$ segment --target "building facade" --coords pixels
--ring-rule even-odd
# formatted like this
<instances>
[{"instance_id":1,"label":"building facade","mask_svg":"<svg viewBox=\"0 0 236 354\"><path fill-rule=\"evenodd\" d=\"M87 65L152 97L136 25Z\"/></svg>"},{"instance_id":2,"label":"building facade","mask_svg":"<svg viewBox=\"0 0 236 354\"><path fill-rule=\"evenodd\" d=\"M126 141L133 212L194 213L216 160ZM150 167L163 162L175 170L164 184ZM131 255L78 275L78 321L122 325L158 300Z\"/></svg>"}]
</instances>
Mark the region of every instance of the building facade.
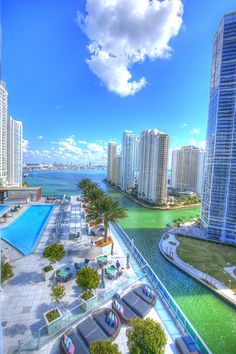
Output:
<instances>
[{"instance_id":1,"label":"building facade","mask_svg":"<svg viewBox=\"0 0 236 354\"><path fill-rule=\"evenodd\" d=\"M167 193L167 173L168 151L168 147L169 139L168 135L155 129L156 130L148 130L143 131L140 136L140 151L139 170L138 193L138 197L152 204L157 205L162 205L166 203Z\"/></svg>"},{"instance_id":2,"label":"building facade","mask_svg":"<svg viewBox=\"0 0 236 354\"><path fill-rule=\"evenodd\" d=\"M7 160L7 139L8 117L8 95L5 84L2 80L0 83L0 186L6 186L7 184L7 171L8 167Z\"/></svg>"},{"instance_id":3,"label":"building facade","mask_svg":"<svg viewBox=\"0 0 236 354\"><path fill-rule=\"evenodd\" d=\"M8 116L8 95L5 83L1 81L0 84L0 187L15 186L22 187L22 170L23 166L22 159L22 123L18 121L13 120L12 117Z\"/></svg>"},{"instance_id":4,"label":"building facade","mask_svg":"<svg viewBox=\"0 0 236 354\"><path fill-rule=\"evenodd\" d=\"M204 181L202 198L201 221L201 226L207 237L216 241L236 243L236 12L224 16L221 22L214 38L210 90L206 151L204 174Z\"/></svg>"},{"instance_id":5,"label":"building facade","mask_svg":"<svg viewBox=\"0 0 236 354\"><path fill-rule=\"evenodd\" d=\"M108 182L110 182L112 181L113 161L114 156L116 156L117 152L117 144L113 142L109 142L108 145L108 150L107 167L107 178Z\"/></svg>"},{"instance_id":6,"label":"building facade","mask_svg":"<svg viewBox=\"0 0 236 354\"><path fill-rule=\"evenodd\" d=\"M172 153L171 178L171 187L177 189L181 191L188 191L193 192L200 195L202 190L203 171L204 159L204 150L193 146L184 146L179 149L173 150Z\"/></svg>"},{"instance_id":7,"label":"building facade","mask_svg":"<svg viewBox=\"0 0 236 354\"><path fill-rule=\"evenodd\" d=\"M139 166L138 167L139 161L139 138L131 131L124 131L123 135L122 146L122 164L121 169L122 173L121 180L121 188L123 191L127 191L130 189L135 187L137 183L137 179Z\"/></svg>"},{"instance_id":8,"label":"building facade","mask_svg":"<svg viewBox=\"0 0 236 354\"><path fill-rule=\"evenodd\" d=\"M121 165L122 157L121 155L117 155L113 157L113 166L111 179L111 183L115 185L117 187L121 187Z\"/></svg>"},{"instance_id":9,"label":"building facade","mask_svg":"<svg viewBox=\"0 0 236 354\"><path fill-rule=\"evenodd\" d=\"M8 171L7 175L8 185L22 187L22 174L23 164L22 149L22 145L23 131L22 122L13 120L12 117L8 117L8 144L7 155Z\"/></svg>"}]
</instances>

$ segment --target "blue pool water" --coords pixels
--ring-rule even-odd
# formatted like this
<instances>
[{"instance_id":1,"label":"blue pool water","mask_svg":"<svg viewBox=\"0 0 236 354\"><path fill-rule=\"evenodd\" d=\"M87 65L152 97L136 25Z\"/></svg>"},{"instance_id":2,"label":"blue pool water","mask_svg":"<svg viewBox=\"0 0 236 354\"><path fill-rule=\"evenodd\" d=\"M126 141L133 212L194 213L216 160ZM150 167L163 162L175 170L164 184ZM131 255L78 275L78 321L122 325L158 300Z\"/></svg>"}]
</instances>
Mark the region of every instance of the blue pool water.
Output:
<instances>
[{"instance_id":1,"label":"blue pool water","mask_svg":"<svg viewBox=\"0 0 236 354\"><path fill-rule=\"evenodd\" d=\"M52 212L54 207L53 205L35 205L31 206L9 226L0 229L2 239L9 243L24 255L28 255L34 251L35 247Z\"/></svg>"}]
</instances>

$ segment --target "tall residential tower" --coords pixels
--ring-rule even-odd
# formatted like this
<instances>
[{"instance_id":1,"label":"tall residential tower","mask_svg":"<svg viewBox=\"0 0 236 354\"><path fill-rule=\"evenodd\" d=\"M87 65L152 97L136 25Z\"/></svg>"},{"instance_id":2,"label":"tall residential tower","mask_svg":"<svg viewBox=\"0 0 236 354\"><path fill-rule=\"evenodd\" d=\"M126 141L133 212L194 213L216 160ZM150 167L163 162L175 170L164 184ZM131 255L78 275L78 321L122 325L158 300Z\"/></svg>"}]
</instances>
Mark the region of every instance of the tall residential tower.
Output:
<instances>
[{"instance_id":1,"label":"tall residential tower","mask_svg":"<svg viewBox=\"0 0 236 354\"><path fill-rule=\"evenodd\" d=\"M210 98L208 120L205 167L204 172L204 180L201 217L201 225L208 238L219 241L236 243L236 12L224 16L214 37L211 79L210 86Z\"/></svg>"},{"instance_id":2,"label":"tall residential tower","mask_svg":"<svg viewBox=\"0 0 236 354\"><path fill-rule=\"evenodd\" d=\"M182 148L178 149L172 151L172 156L171 179L171 187L175 188L181 191L190 191L196 193L200 195L202 190L203 169L204 159L204 150L193 146L183 146Z\"/></svg>"},{"instance_id":3,"label":"tall residential tower","mask_svg":"<svg viewBox=\"0 0 236 354\"><path fill-rule=\"evenodd\" d=\"M5 187L7 184L7 171L8 167L7 162L7 139L8 117L8 94L7 92L5 83L2 81L0 81L0 186Z\"/></svg>"},{"instance_id":4,"label":"tall residential tower","mask_svg":"<svg viewBox=\"0 0 236 354\"><path fill-rule=\"evenodd\" d=\"M108 152L107 169L107 178L108 182L110 182L112 181L113 161L114 156L116 156L117 152L117 144L113 142L109 142L108 145Z\"/></svg>"},{"instance_id":5,"label":"tall residential tower","mask_svg":"<svg viewBox=\"0 0 236 354\"><path fill-rule=\"evenodd\" d=\"M9 186L22 187L22 169L23 165L22 160L22 123L18 121L13 120L12 117L8 116L8 95L5 84L2 80L0 83L0 187L5 187Z\"/></svg>"},{"instance_id":6,"label":"tall residential tower","mask_svg":"<svg viewBox=\"0 0 236 354\"><path fill-rule=\"evenodd\" d=\"M139 138L131 131L124 131L123 135L122 146L122 164L121 168L122 172L121 183L121 188L124 192L134 187L137 183L138 166L139 160Z\"/></svg>"},{"instance_id":7,"label":"tall residential tower","mask_svg":"<svg viewBox=\"0 0 236 354\"><path fill-rule=\"evenodd\" d=\"M155 129L156 130L148 130L143 131L140 136L140 153L139 172L138 193L138 197L149 202L156 205L161 205L165 204L167 195L167 171L168 149L168 143L169 139L168 135Z\"/></svg>"}]
</instances>

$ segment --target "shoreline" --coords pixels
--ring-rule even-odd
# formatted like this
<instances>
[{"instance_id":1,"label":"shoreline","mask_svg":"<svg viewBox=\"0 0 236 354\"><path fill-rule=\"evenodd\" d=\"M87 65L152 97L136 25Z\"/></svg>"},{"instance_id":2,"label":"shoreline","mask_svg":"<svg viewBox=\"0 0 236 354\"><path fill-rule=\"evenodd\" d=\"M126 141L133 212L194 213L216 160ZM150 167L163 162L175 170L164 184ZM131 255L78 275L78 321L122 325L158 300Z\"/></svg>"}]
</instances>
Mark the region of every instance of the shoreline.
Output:
<instances>
[{"instance_id":1,"label":"shoreline","mask_svg":"<svg viewBox=\"0 0 236 354\"><path fill-rule=\"evenodd\" d=\"M213 281L205 281L194 273L194 272L190 270L185 262L181 260L186 265L185 267L180 264L179 264L171 257L166 254L163 249L163 245L164 237L166 233L164 233L159 243L159 249L161 254L166 260L179 269L206 287L210 290L212 291L218 296L231 305L231 306L236 307L236 300L232 299L222 292L221 290L210 285ZM194 267L190 267L194 270L201 273L202 275L202 272L198 269ZM219 282L218 280L213 277L209 276L210 278L215 280L215 282Z\"/></svg>"},{"instance_id":2,"label":"shoreline","mask_svg":"<svg viewBox=\"0 0 236 354\"><path fill-rule=\"evenodd\" d=\"M168 211L185 209L194 208L199 208L200 206L200 204L196 204L184 205L172 207L167 207L153 206L144 202L141 201L129 194L121 190L114 186L104 179L102 182L128 198L136 203L142 207L149 209L154 210Z\"/></svg>"}]
</instances>

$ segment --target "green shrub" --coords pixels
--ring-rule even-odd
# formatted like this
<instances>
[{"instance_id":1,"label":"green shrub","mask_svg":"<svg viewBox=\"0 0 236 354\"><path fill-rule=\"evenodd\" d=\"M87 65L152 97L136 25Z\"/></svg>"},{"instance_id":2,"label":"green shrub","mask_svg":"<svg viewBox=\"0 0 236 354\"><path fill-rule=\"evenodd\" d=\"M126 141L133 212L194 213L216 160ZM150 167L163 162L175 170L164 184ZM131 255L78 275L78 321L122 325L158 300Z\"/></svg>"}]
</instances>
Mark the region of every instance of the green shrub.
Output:
<instances>
[{"instance_id":1,"label":"green shrub","mask_svg":"<svg viewBox=\"0 0 236 354\"><path fill-rule=\"evenodd\" d=\"M3 283L7 280L14 276L13 270L11 264L7 262L8 263L1 263L1 283Z\"/></svg>"},{"instance_id":2,"label":"green shrub","mask_svg":"<svg viewBox=\"0 0 236 354\"><path fill-rule=\"evenodd\" d=\"M132 319L130 322L131 328L127 330L128 344L127 342L130 354L163 354L167 340L165 333L161 325L153 320L148 318L144 320L142 319Z\"/></svg>"},{"instance_id":3,"label":"green shrub","mask_svg":"<svg viewBox=\"0 0 236 354\"><path fill-rule=\"evenodd\" d=\"M60 315L57 309L54 309L50 311L46 314L46 317L49 323L53 321L59 317L60 317Z\"/></svg>"},{"instance_id":4,"label":"green shrub","mask_svg":"<svg viewBox=\"0 0 236 354\"><path fill-rule=\"evenodd\" d=\"M61 299L65 296L65 286L60 284L58 284L52 287L52 291L50 295L51 295L51 299L56 301L57 305L59 303Z\"/></svg>"},{"instance_id":5,"label":"green shrub","mask_svg":"<svg viewBox=\"0 0 236 354\"><path fill-rule=\"evenodd\" d=\"M59 244L53 244L51 245L46 247L44 251L44 257L48 259L51 263L55 263L55 262L59 261L65 257L66 253L64 246L65 245Z\"/></svg>"},{"instance_id":6,"label":"green shrub","mask_svg":"<svg viewBox=\"0 0 236 354\"><path fill-rule=\"evenodd\" d=\"M90 346L90 353L93 354L121 354L121 352L120 352L117 344L113 344L110 340L100 340L93 342Z\"/></svg>"},{"instance_id":7,"label":"green shrub","mask_svg":"<svg viewBox=\"0 0 236 354\"><path fill-rule=\"evenodd\" d=\"M85 292L84 296L89 296L89 290L91 290L97 288L100 282L100 278L98 274L97 270L90 268L86 268L82 269L78 272L76 280L76 283L80 289L84 292Z\"/></svg>"}]
</instances>

